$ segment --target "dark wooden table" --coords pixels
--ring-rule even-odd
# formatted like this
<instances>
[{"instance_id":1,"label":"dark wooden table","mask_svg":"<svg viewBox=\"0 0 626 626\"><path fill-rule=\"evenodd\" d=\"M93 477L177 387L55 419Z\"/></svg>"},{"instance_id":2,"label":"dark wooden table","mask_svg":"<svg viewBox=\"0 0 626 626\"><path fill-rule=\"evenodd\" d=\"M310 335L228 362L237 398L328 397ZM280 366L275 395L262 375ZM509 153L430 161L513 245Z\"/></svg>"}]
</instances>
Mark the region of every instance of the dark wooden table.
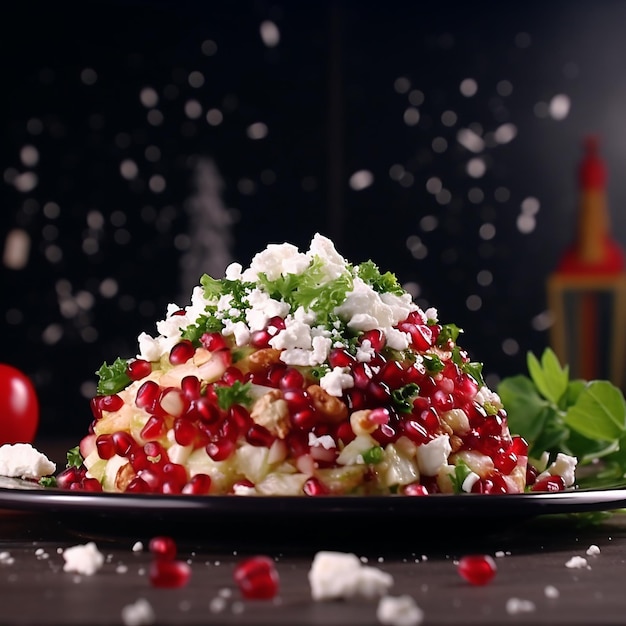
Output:
<instances>
[{"instance_id":1,"label":"dark wooden table","mask_svg":"<svg viewBox=\"0 0 626 626\"><path fill-rule=\"evenodd\" d=\"M1 511L0 516L0 624L65 625L124 624L123 609L143 598L152 606L155 624L320 625L377 625L376 600L358 598L329 601L313 601L307 575L316 551L324 546L308 544L306 534L287 540L281 547L269 546L255 532L254 519L249 520L247 536L237 545L220 546L220 538L214 534L187 536L182 528L177 539L180 558L190 563L192 575L187 585L177 589L152 588L147 573L152 558L148 550L133 551L134 542L150 534L149 527L143 536L119 527L91 536L89 528L71 527L55 514ZM431 536L418 527L392 527L380 532L363 527L370 540L356 540L346 548L394 577L390 595L410 594L424 613L423 624L486 624L597 625L626 623L626 515L617 512L603 522L590 526L580 526L576 518L547 516L502 529L469 529L460 518L457 529L446 536ZM274 558L280 578L280 593L271 601L250 601L243 599L232 578L236 563L249 554L265 554ZM63 571L63 549L93 540L105 557L105 564L91 576ZM458 575L455 561L470 552L493 555L499 570L488 586L471 586ZM578 556L588 560L585 568L567 568L568 560ZM598 546L597 554L587 555L589 546ZM403 541L388 542L385 537L403 537Z\"/></svg>"}]
</instances>

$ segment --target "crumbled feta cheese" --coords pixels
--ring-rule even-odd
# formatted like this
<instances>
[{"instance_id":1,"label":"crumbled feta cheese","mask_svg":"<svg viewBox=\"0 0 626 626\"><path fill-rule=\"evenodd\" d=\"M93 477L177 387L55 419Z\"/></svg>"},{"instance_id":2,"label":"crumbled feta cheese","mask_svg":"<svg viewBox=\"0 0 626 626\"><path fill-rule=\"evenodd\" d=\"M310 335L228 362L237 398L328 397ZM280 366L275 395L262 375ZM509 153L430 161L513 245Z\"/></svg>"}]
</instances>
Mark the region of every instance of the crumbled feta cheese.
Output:
<instances>
[{"instance_id":1,"label":"crumbled feta cheese","mask_svg":"<svg viewBox=\"0 0 626 626\"><path fill-rule=\"evenodd\" d=\"M341 397L344 389L351 388L354 386L354 379L349 373L349 368L336 367L321 378L319 384L327 393L333 396Z\"/></svg>"},{"instance_id":2,"label":"crumbled feta cheese","mask_svg":"<svg viewBox=\"0 0 626 626\"><path fill-rule=\"evenodd\" d=\"M5 444L0 447L0 475L4 476L38 480L39 478L53 474L56 469L56 465L30 444L26 443L18 443L14 444Z\"/></svg>"},{"instance_id":3,"label":"crumbled feta cheese","mask_svg":"<svg viewBox=\"0 0 626 626\"><path fill-rule=\"evenodd\" d=\"M122 621L125 626L147 626L155 623L155 614L151 605L145 598L139 598L134 603L124 606L122 610Z\"/></svg>"},{"instance_id":4,"label":"crumbled feta cheese","mask_svg":"<svg viewBox=\"0 0 626 626\"><path fill-rule=\"evenodd\" d=\"M335 441L332 436L328 435L317 436L313 433L309 432L308 440L308 444L310 447L319 446L323 447L325 449L330 449L336 447Z\"/></svg>"},{"instance_id":5,"label":"crumbled feta cheese","mask_svg":"<svg viewBox=\"0 0 626 626\"><path fill-rule=\"evenodd\" d=\"M377 618L380 623L389 626L416 626L422 623L424 615L422 610L411 596L407 595L395 596L384 596L379 601L377 609Z\"/></svg>"},{"instance_id":6,"label":"crumbled feta cheese","mask_svg":"<svg viewBox=\"0 0 626 626\"><path fill-rule=\"evenodd\" d=\"M429 476L435 476L441 467L447 464L447 460L451 452L450 440L448 435L440 435L427 443L418 446L416 453L417 460L420 473Z\"/></svg>"},{"instance_id":7,"label":"crumbled feta cheese","mask_svg":"<svg viewBox=\"0 0 626 626\"><path fill-rule=\"evenodd\" d=\"M233 494L237 496L253 496L258 494L255 488L256 487L239 484L234 484L233 487Z\"/></svg>"},{"instance_id":8,"label":"crumbled feta cheese","mask_svg":"<svg viewBox=\"0 0 626 626\"><path fill-rule=\"evenodd\" d=\"M558 453L554 462L543 472L537 476L536 481L540 480L547 477L556 475L562 478L566 487L572 486L575 481L575 471L577 464L577 458L563 453Z\"/></svg>"},{"instance_id":9,"label":"crumbled feta cheese","mask_svg":"<svg viewBox=\"0 0 626 626\"><path fill-rule=\"evenodd\" d=\"M104 556L97 548L95 542L88 542L87 544L81 545L77 545L67 548L63 552L63 557L65 561L63 570L67 572L75 572L86 575L93 575L104 563Z\"/></svg>"},{"instance_id":10,"label":"crumbled feta cheese","mask_svg":"<svg viewBox=\"0 0 626 626\"><path fill-rule=\"evenodd\" d=\"M515 598L509 598L506 603L506 610L508 614L513 615L524 613L534 612L536 607L532 601L523 599Z\"/></svg>"},{"instance_id":11,"label":"crumbled feta cheese","mask_svg":"<svg viewBox=\"0 0 626 626\"><path fill-rule=\"evenodd\" d=\"M600 549L597 545L593 544L591 545L590 545L586 551L587 556L594 556L600 554Z\"/></svg>"},{"instance_id":12,"label":"crumbled feta cheese","mask_svg":"<svg viewBox=\"0 0 626 626\"><path fill-rule=\"evenodd\" d=\"M438 311L435 307L430 307L424 311L424 316L427 320L425 321L438 322Z\"/></svg>"},{"instance_id":13,"label":"crumbled feta cheese","mask_svg":"<svg viewBox=\"0 0 626 626\"><path fill-rule=\"evenodd\" d=\"M288 274L300 274L306 270L309 266L311 261L311 257L305 253L299 252L297 247L289 243L283 243L281 244L269 244L266 249L256 254L253 258L250 267L242 273L242 279L247 282L256 282L258 278L259 274L264 274L270 282Z\"/></svg>"},{"instance_id":14,"label":"crumbled feta cheese","mask_svg":"<svg viewBox=\"0 0 626 626\"><path fill-rule=\"evenodd\" d=\"M551 585L547 585L544 590L544 594L547 598L554 599L559 598L560 594L559 590L555 587Z\"/></svg>"},{"instance_id":15,"label":"crumbled feta cheese","mask_svg":"<svg viewBox=\"0 0 626 626\"><path fill-rule=\"evenodd\" d=\"M364 565L355 554L330 551L320 551L315 554L308 576L311 588L311 593L314 600L326 600L355 597L356 596L375 597L384 595L394 582L391 575L376 568Z\"/></svg>"},{"instance_id":16,"label":"crumbled feta cheese","mask_svg":"<svg viewBox=\"0 0 626 626\"><path fill-rule=\"evenodd\" d=\"M135 552L139 552L143 551L143 544L141 541L137 541L133 544L132 549L132 551Z\"/></svg>"},{"instance_id":17,"label":"crumbled feta cheese","mask_svg":"<svg viewBox=\"0 0 626 626\"><path fill-rule=\"evenodd\" d=\"M503 404L498 394L490 389L486 386L482 386L477 392L475 397L475 401L484 406L488 404L499 410L499 409L503 408Z\"/></svg>"},{"instance_id":18,"label":"crumbled feta cheese","mask_svg":"<svg viewBox=\"0 0 626 626\"><path fill-rule=\"evenodd\" d=\"M225 336L233 335L237 346L242 346L248 343L250 336L250 330L246 324L242 321L233 322L232 320L226 319L224 321L224 327L221 333Z\"/></svg>"},{"instance_id":19,"label":"crumbled feta cheese","mask_svg":"<svg viewBox=\"0 0 626 626\"><path fill-rule=\"evenodd\" d=\"M565 564L566 568L574 569L589 568L588 562L584 557L578 556L572 556Z\"/></svg>"},{"instance_id":20,"label":"crumbled feta cheese","mask_svg":"<svg viewBox=\"0 0 626 626\"><path fill-rule=\"evenodd\" d=\"M309 248L309 254L311 258L317 257L323 261L323 266L327 281L334 280L342 275L346 270L347 262L337 251L331 240L317 233L312 238Z\"/></svg>"},{"instance_id":21,"label":"crumbled feta cheese","mask_svg":"<svg viewBox=\"0 0 626 626\"><path fill-rule=\"evenodd\" d=\"M361 345L357 347L356 357L357 361L362 362L369 362L373 358L375 354L375 350L372 346L370 341L366 339L362 343Z\"/></svg>"}]
</instances>

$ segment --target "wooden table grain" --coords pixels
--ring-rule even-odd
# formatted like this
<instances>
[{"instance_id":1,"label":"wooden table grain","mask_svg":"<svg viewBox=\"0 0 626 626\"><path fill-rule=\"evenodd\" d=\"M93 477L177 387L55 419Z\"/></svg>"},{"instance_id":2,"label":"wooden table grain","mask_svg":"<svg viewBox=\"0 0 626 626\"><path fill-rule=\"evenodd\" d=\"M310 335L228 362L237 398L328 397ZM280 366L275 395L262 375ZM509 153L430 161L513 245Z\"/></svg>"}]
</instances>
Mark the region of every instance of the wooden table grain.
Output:
<instances>
[{"instance_id":1,"label":"wooden table grain","mask_svg":"<svg viewBox=\"0 0 626 626\"><path fill-rule=\"evenodd\" d=\"M90 535L89 528L71 527L55 514L0 511L0 623L44 626L114 624L131 625L123 611L140 600L146 600L154 612L154 624L207 624L273 626L378 626L377 600L358 598L328 601L313 601L308 576L314 554L325 546L310 545L305 534L295 533L280 549L268 545L255 532L253 518L240 544L220 547L219 536L185 538L184 528L178 538L178 557L191 565L191 579L182 589L160 589L151 586L147 573L152 557L144 544L144 550L132 550L137 541L151 535L148 527L142 537L118 527L110 534ZM546 516L504 528L471 528L459 518L457 529L446 536L432 536L418 527L400 527L393 522L387 527L355 529L355 541L344 550L356 553L366 564L390 573L394 580L389 595L410 595L423 611L423 625L609 625L626 623L626 515L615 511L607 520L591 525L581 525L578 517ZM280 579L279 593L273 600L253 601L243 599L233 579L234 568L240 560L255 553L273 557ZM105 557L104 565L91 576L63 571L63 549L93 541ZM486 586L472 586L458 575L456 563L464 554L491 554L497 565L496 577ZM583 567L567 567L574 556L587 560ZM386 541L401 536L403 541Z\"/></svg>"}]
</instances>

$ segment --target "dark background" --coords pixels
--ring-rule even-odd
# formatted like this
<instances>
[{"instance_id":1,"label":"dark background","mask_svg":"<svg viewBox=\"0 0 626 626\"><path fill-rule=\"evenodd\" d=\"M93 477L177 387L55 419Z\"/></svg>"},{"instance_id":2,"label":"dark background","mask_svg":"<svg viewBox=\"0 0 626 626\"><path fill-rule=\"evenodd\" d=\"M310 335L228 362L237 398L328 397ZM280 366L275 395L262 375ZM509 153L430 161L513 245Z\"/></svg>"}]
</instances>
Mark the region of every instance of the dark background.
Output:
<instances>
[{"instance_id":1,"label":"dark background","mask_svg":"<svg viewBox=\"0 0 626 626\"><path fill-rule=\"evenodd\" d=\"M95 372L102 362L135 355L140 331L153 333L169 302L185 305L202 271L218 275L232 259L245 264L270 242L289 241L305 249L315 231L333 238L339 251L352 262L373 259L383 271L392 270L422 305L438 307L440 319L463 327L462 345L484 364L489 384L525 370L525 353L546 347L551 318L546 309L545 280L574 234L578 190L576 172L586 134L597 134L610 172L608 193L614 237L626 243L626 37L626 2L606 0L383 2L234 1L228 2L20 2L4 7L0 28L0 171L0 361L18 366L35 381L42 406L40 434L81 436L91 420L88 401L95 389ZM16 233L27 237L30 251L15 262L6 253ZM470 128L481 143L473 152L458 134ZM474 158L485 167L483 174L469 174ZM466 79L474 81L476 93L461 92Z\"/></svg>"}]
</instances>

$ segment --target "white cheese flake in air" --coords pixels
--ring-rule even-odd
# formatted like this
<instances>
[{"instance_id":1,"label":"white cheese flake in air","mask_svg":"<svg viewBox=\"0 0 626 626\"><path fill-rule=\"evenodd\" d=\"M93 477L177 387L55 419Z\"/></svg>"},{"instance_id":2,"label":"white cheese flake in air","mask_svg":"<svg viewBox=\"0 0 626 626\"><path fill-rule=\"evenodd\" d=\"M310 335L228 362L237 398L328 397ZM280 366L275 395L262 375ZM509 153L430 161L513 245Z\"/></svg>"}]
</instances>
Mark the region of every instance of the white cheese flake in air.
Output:
<instances>
[{"instance_id":1,"label":"white cheese flake in air","mask_svg":"<svg viewBox=\"0 0 626 626\"><path fill-rule=\"evenodd\" d=\"M385 596L380 599L377 608L377 618L380 623L386 626L417 626L423 622L424 614L422 610L411 596L407 595L399 596Z\"/></svg>"},{"instance_id":2,"label":"white cheese flake in air","mask_svg":"<svg viewBox=\"0 0 626 626\"><path fill-rule=\"evenodd\" d=\"M384 596L393 583L393 576L377 568L364 565L355 554L331 551L320 551L315 554L308 576L311 589L312 598L317 601L350 598L358 596L370 598Z\"/></svg>"},{"instance_id":3,"label":"white cheese flake in air","mask_svg":"<svg viewBox=\"0 0 626 626\"><path fill-rule=\"evenodd\" d=\"M94 541L88 543L74 546L67 548L63 551L64 565L63 570L67 572L74 572L85 575L92 575L101 568L104 563L104 556L98 549Z\"/></svg>"},{"instance_id":4,"label":"white cheese flake in air","mask_svg":"<svg viewBox=\"0 0 626 626\"><path fill-rule=\"evenodd\" d=\"M41 477L52 475L56 469L56 464L49 460L44 454L40 452L30 444L26 443L16 443L14 444L5 444L0 447L0 475L10 477L39 480Z\"/></svg>"}]
</instances>

